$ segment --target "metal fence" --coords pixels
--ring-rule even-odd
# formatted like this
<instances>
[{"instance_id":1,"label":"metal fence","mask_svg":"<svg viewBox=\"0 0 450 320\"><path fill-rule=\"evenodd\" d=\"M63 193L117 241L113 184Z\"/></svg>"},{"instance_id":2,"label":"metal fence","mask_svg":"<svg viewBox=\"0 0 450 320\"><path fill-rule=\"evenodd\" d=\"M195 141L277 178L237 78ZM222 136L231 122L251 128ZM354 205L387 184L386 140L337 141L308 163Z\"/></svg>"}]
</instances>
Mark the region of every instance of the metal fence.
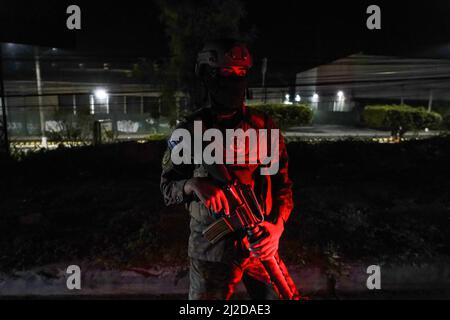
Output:
<instances>
[{"instance_id":1,"label":"metal fence","mask_svg":"<svg viewBox=\"0 0 450 320\"><path fill-rule=\"evenodd\" d=\"M139 95L114 95L96 96L92 94L65 94L58 95L15 97L6 97L7 130L9 134L10 143L37 141L46 146L47 142L67 143L71 144L76 142L91 143L94 138L94 122L106 122L110 123L108 135L109 140L131 140L148 139L155 135L167 135L176 121L187 107L188 102L184 96L168 101L160 97Z\"/></svg>"}]
</instances>

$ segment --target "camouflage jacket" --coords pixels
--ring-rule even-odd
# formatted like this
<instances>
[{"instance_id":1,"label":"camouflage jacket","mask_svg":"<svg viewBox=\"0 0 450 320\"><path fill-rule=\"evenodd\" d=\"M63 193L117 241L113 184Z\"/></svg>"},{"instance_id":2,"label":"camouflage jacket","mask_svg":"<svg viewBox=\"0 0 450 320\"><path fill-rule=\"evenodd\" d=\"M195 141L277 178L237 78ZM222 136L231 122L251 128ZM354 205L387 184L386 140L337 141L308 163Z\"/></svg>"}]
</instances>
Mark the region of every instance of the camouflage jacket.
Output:
<instances>
[{"instance_id":1,"label":"camouflage jacket","mask_svg":"<svg viewBox=\"0 0 450 320\"><path fill-rule=\"evenodd\" d=\"M214 245L210 244L202 235L203 230L209 226L214 220L214 215L196 196L187 196L184 192L184 186L188 179L195 177L207 177L208 173L203 165L175 165L171 160L169 147L164 154L162 166L162 172L160 185L165 204L170 205L184 204L190 213L190 233L188 249L188 255L192 258L208 261L219 262L230 261L249 254L242 249L242 242L243 234L237 234L225 239ZM269 221L275 221L280 218L287 221L293 206L292 195L292 183L288 176L288 157L283 138L280 134L279 149L279 169L277 174L271 176L254 174L255 190L261 205ZM276 127L273 122L268 116L244 107L240 121L232 129L242 128L245 132L246 128L262 129L272 129ZM195 113L178 126L190 130L194 121L199 120L207 123L210 128L216 128L215 118L210 108L204 108Z\"/></svg>"}]
</instances>

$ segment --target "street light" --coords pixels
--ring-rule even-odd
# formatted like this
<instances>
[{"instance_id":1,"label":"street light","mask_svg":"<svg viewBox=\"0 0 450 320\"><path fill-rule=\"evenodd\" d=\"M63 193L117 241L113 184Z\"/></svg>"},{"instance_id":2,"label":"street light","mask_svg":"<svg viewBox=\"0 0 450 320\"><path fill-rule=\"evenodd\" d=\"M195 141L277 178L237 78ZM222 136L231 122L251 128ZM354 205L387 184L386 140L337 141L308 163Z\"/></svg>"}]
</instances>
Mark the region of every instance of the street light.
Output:
<instances>
[{"instance_id":1,"label":"street light","mask_svg":"<svg viewBox=\"0 0 450 320\"><path fill-rule=\"evenodd\" d=\"M337 101L334 102L333 111L344 111L345 107L345 96L343 91L338 91L337 94Z\"/></svg>"},{"instance_id":2,"label":"street light","mask_svg":"<svg viewBox=\"0 0 450 320\"><path fill-rule=\"evenodd\" d=\"M96 89L94 92L95 97L99 100L106 100L108 98L108 94L106 90L104 89Z\"/></svg>"},{"instance_id":3,"label":"street light","mask_svg":"<svg viewBox=\"0 0 450 320\"><path fill-rule=\"evenodd\" d=\"M295 97L295 101L298 103L299 102L301 102L301 97L298 93Z\"/></svg>"},{"instance_id":4,"label":"street light","mask_svg":"<svg viewBox=\"0 0 450 320\"><path fill-rule=\"evenodd\" d=\"M108 92L105 89L99 88L94 91L94 95L96 99L99 103L104 104L104 105L106 108L106 113L109 114L109 96ZM95 101L92 101L95 99L92 99L91 104L91 114L94 114L95 112Z\"/></svg>"},{"instance_id":5,"label":"street light","mask_svg":"<svg viewBox=\"0 0 450 320\"><path fill-rule=\"evenodd\" d=\"M291 102L290 101L290 96L291 95L287 94L285 96L285 101L283 103L287 105L291 105L293 103Z\"/></svg>"},{"instance_id":6,"label":"street light","mask_svg":"<svg viewBox=\"0 0 450 320\"><path fill-rule=\"evenodd\" d=\"M311 100L312 100L313 103L317 103L319 100L319 95L316 93L314 93Z\"/></svg>"}]
</instances>

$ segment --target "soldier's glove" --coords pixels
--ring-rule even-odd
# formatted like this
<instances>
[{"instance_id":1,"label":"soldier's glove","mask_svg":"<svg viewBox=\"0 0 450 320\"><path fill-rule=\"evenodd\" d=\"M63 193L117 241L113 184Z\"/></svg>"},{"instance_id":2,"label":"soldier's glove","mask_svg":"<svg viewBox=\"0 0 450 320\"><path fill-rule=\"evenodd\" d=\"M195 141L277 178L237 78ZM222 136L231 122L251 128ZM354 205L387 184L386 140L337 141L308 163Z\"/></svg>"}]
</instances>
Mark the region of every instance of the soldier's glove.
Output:
<instances>
[{"instance_id":1,"label":"soldier's glove","mask_svg":"<svg viewBox=\"0 0 450 320\"><path fill-rule=\"evenodd\" d=\"M256 242L250 244L250 250L253 256L261 259L262 260L266 260L271 258L277 253L279 245L279 241L284 230L284 224L281 218L278 223L274 224L265 220L261 225L265 230L267 234L265 237Z\"/></svg>"},{"instance_id":2,"label":"soldier's glove","mask_svg":"<svg viewBox=\"0 0 450 320\"><path fill-rule=\"evenodd\" d=\"M184 187L185 193L189 195L194 193L202 202L205 206L215 213L219 213L222 211L227 215L231 214L229 206L228 201L222 189L214 183L214 181L209 178L198 178L192 178L187 181Z\"/></svg>"}]
</instances>

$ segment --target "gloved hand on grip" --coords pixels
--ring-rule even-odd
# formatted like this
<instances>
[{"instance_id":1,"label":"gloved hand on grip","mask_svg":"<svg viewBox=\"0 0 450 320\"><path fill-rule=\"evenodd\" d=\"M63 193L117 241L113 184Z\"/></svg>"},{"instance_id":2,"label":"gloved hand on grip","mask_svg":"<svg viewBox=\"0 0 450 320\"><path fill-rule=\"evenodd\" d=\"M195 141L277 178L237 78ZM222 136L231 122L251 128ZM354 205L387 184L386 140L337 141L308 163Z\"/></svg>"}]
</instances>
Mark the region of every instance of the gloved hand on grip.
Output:
<instances>
[{"instance_id":1,"label":"gloved hand on grip","mask_svg":"<svg viewBox=\"0 0 450 320\"><path fill-rule=\"evenodd\" d=\"M230 210L228 201L223 191L212 179L208 178L204 178L196 177L197 178L192 178L187 181L184 187L184 192L188 195L195 194L202 202L205 206L215 213L220 213L222 210L226 215L230 215Z\"/></svg>"}]
</instances>

